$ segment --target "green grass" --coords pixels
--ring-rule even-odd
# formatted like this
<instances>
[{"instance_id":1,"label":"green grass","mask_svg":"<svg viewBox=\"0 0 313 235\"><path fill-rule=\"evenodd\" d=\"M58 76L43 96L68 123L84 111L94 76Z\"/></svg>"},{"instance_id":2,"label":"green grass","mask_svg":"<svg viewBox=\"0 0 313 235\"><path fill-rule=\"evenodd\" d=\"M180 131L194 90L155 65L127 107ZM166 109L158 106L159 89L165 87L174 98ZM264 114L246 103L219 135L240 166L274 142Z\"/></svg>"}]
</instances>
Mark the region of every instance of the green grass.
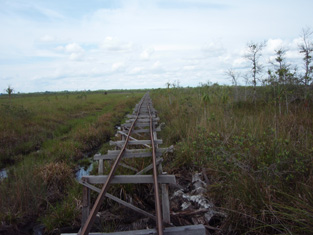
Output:
<instances>
[{"instance_id":1,"label":"green grass","mask_svg":"<svg viewBox=\"0 0 313 235\"><path fill-rule=\"evenodd\" d=\"M118 123L121 117L117 117L115 113L111 113L115 109L118 111L126 108L128 100L127 96L131 97L131 94L111 94L105 95L97 93L89 93L83 98L79 98L80 96L75 93L51 95L21 96L13 97L11 101L3 98L0 101L0 168L15 162L15 156L20 154L24 155L41 149L42 145L49 140L54 140L60 137L67 138L67 134L71 134L76 131L77 138L86 138L78 140L82 142L87 141L85 149L90 149L90 147L100 143L98 139L92 139L90 132L95 131L101 132L105 127L98 128L106 118ZM108 113L108 117L102 115ZM94 125L95 121L99 123Z\"/></svg>"},{"instance_id":2,"label":"green grass","mask_svg":"<svg viewBox=\"0 0 313 235\"><path fill-rule=\"evenodd\" d=\"M280 116L269 88L263 87L258 88L258 100L256 105L249 102L249 92L245 102L244 90L249 88L240 88L241 97L236 103L233 98L234 91L232 87L220 86L205 86L196 88L179 88L155 91L151 94L155 107L166 126L160 134L166 146L175 144L175 153L168 156L164 163L167 171L172 173L186 171L201 171L204 167L211 183L208 187L207 197L214 201L215 205L227 214L222 224L222 228L225 234L230 229L235 233L243 233L266 234L270 233L295 234L309 234L313 229L312 219L313 215L313 185L313 118L312 106L308 108L302 103L296 104L290 104L288 112L283 108Z\"/></svg>"},{"instance_id":3,"label":"green grass","mask_svg":"<svg viewBox=\"0 0 313 235\"><path fill-rule=\"evenodd\" d=\"M40 221L44 223L48 232L63 226L76 226L80 224L81 187L74 179L74 171L77 166L86 164L85 155L99 148L115 134L115 127L142 97L143 93L110 93L106 95L94 92L83 94L71 93L67 94L14 96L10 101L4 98L0 98L0 126L0 157L1 167L8 167L8 178L0 182L0 223L4 226L18 227L24 221Z\"/></svg>"}]
</instances>

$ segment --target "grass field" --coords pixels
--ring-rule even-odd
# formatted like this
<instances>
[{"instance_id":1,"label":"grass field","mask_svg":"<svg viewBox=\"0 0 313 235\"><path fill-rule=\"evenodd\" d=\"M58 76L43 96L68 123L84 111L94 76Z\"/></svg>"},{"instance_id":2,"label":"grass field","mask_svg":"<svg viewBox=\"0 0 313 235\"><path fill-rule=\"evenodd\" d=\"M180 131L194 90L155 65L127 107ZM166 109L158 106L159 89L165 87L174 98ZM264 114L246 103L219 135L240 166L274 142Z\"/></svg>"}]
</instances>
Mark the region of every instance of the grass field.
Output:
<instances>
[{"instance_id":1,"label":"grass field","mask_svg":"<svg viewBox=\"0 0 313 235\"><path fill-rule=\"evenodd\" d=\"M165 146L175 145L174 153L166 157L164 164L165 171L182 175L197 171L205 171L210 182L206 196L215 203L216 209L228 215L218 224L222 234L232 233L243 234L309 234L313 229L313 116L312 103L290 98L288 103L278 102L271 87L258 87L256 104L251 101L252 89L248 87L209 86L205 85L197 88L181 88L159 89L150 93L161 120L167 124L160 134ZM134 106L142 96L143 92L117 94L90 93L67 93L15 96L10 100L6 97L0 97L1 111L0 133L1 153L1 166L8 168L9 177L0 183L0 221L3 226L8 226L12 229L25 226L31 220L34 224L43 223L48 231L63 227L80 225L81 201L81 186L74 180L74 169L79 164L84 164L86 154L100 148L102 144L114 136L114 128ZM289 90L296 98L301 90ZM101 151L105 152L108 147L105 143Z\"/></svg>"},{"instance_id":2,"label":"grass field","mask_svg":"<svg viewBox=\"0 0 313 235\"><path fill-rule=\"evenodd\" d=\"M160 117L166 124L161 136L166 145L175 144L175 153L164 162L168 172L175 173L201 171L205 169L210 182L208 189L207 197L212 200L219 210L227 214L220 226L223 234L310 234L313 230L313 115L312 104L290 102L288 106L279 106L273 97L272 89L267 87L259 87L257 104L253 103L249 93L252 89L245 87L240 87L239 93L242 97L236 97L236 90L232 87L214 85L195 88L175 88L153 92L154 107L158 110Z\"/></svg>"},{"instance_id":3,"label":"grass field","mask_svg":"<svg viewBox=\"0 0 313 235\"><path fill-rule=\"evenodd\" d=\"M34 224L42 222L49 231L64 226L73 226L79 224L80 217L81 187L76 183L74 175L75 169L85 156L98 149L115 134L115 125L119 124L127 112L131 111L144 93L140 92L109 93L106 95L102 92L86 92L80 93L32 94L14 96L10 98L1 96L0 103L0 166L8 168L8 178L0 182L0 220L3 227L8 226L11 230L20 227L32 220Z\"/></svg>"}]
</instances>

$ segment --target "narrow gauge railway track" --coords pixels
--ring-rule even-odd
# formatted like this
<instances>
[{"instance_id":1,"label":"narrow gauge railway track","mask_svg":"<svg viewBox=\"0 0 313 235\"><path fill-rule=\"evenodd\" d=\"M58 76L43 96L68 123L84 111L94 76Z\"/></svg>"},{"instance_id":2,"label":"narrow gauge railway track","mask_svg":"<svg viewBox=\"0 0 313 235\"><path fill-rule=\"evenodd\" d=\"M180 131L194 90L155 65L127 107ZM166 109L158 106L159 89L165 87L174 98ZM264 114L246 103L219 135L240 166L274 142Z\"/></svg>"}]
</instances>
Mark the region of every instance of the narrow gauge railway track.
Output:
<instances>
[{"instance_id":1,"label":"narrow gauge railway track","mask_svg":"<svg viewBox=\"0 0 313 235\"><path fill-rule=\"evenodd\" d=\"M85 235L89 234L91 228L95 220L97 212L98 212L101 205L104 199L106 193L113 178L117 168L124 154L134 127L142 111L148 111L148 115L150 120L150 137L152 149L153 173L153 179L155 199L155 207L156 213L157 231L158 235L163 235L163 225L161 212L161 208L159 194L158 182L157 175L158 177L157 170L156 155L154 139L153 130L154 129L152 113L151 101L150 97L148 93L146 93L139 104L136 117L130 127L124 144L113 165L105 183L102 188L90 213L86 221L79 234L81 235Z\"/></svg>"},{"instance_id":2,"label":"narrow gauge railway track","mask_svg":"<svg viewBox=\"0 0 313 235\"><path fill-rule=\"evenodd\" d=\"M173 147L165 148L159 148L158 145L162 144L162 140L157 139L157 132L161 130L161 125L157 126L159 120L153 107L149 94L147 92L136 106L132 114L126 116L129 118L125 123L121 125L121 129L117 133L123 139L120 141L111 141L110 144L115 145L117 150L109 150L106 155L96 154L93 159L99 161L98 175L94 176L83 176L79 183L83 185L82 216L82 226L78 233L80 235L85 235L89 234L101 205L106 197L132 210L156 221L156 229L136 230L124 232L109 233L118 235L125 234L138 235L148 234L183 235L205 235L205 229L203 225L194 225L175 227L171 224L170 217L169 184L176 184L176 179L174 175L167 175L162 168L162 154L173 151ZM155 215L152 214L132 204L112 195L107 192L111 184L153 184L155 203ZM152 158L152 163L140 170L123 163L122 160L133 158L148 158ZM124 167L128 169L137 172L133 175L115 175L118 166ZM103 160L110 160L114 162L108 175L103 175ZM91 210L90 209L90 193L91 189L99 194ZM92 184L103 184L102 190ZM91 234L104 235L108 233L93 233ZM152 175L145 174L152 170ZM139 136L140 140L135 138L134 135ZM143 139L146 135L149 139L147 140ZM159 193L159 185L162 189ZM172 227L164 228L164 225ZM142 145L144 148L137 147ZM160 193L162 196L161 201L160 199Z\"/></svg>"}]
</instances>

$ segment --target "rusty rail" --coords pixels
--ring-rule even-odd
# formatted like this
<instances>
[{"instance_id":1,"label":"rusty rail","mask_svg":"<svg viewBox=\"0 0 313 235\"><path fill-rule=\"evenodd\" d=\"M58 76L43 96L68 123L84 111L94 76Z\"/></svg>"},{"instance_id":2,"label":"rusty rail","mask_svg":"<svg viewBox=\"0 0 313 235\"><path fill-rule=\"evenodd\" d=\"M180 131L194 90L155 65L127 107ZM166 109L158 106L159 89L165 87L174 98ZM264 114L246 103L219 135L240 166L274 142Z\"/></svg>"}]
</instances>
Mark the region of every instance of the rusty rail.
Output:
<instances>
[{"instance_id":1,"label":"rusty rail","mask_svg":"<svg viewBox=\"0 0 313 235\"><path fill-rule=\"evenodd\" d=\"M106 193L108 189L110 183L113 178L118 165L120 161L121 160L127 146L128 142L130 138L130 135L132 131L139 116L141 107L146 97L146 95L145 95L140 102L136 117L130 128L123 147L120 152L114 163L110 172L107 180L103 186L89 215L86 222L83 227L81 231L78 233L81 235L88 235L93 224L95 220L97 212L98 212L100 207L103 202Z\"/></svg>"},{"instance_id":2,"label":"rusty rail","mask_svg":"<svg viewBox=\"0 0 313 235\"><path fill-rule=\"evenodd\" d=\"M101 190L91 211L88 217L86 222L83 226L81 230L78 234L83 235L88 235L95 220L97 212L98 212L101 205L104 199L105 195L114 176L116 170L119 164L119 163L123 156L132 132L139 117L141 108L143 104L149 96L146 93L139 104L136 116L129 130L124 144L112 167L107 179ZM153 171L153 177L155 197L155 206L157 227L157 231L158 235L163 235L163 222L161 212L161 205L159 195L159 188L157 178L157 168L155 147L153 131L154 129L153 122L153 118L151 112L150 103L150 99L147 107L149 112L150 124L150 134L152 151Z\"/></svg>"},{"instance_id":3,"label":"rusty rail","mask_svg":"<svg viewBox=\"0 0 313 235\"><path fill-rule=\"evenodd\" d=\"M157 231L158 235L163 235L163 225L161 211L161 206L159 194L159 189L157 177L158 176L157 171L157 165L156 160L155 147L153 131L153 119L151 114L150 105L149 103L148 108L150 119L150 134L152 151L153 171L154 192L155 196L155 207L156 215L157 221L156 219L157 225Z\"/></svg>"}]
</instances>

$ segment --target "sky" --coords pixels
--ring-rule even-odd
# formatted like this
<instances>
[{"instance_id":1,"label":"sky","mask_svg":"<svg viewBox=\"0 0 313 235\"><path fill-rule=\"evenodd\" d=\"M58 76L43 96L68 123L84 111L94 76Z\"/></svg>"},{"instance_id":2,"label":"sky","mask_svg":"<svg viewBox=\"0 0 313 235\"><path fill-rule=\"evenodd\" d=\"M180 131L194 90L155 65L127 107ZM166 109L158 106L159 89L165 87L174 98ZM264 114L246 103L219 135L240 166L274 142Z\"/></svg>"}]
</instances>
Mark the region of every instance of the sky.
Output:
<instances>
[{"instance_id":1,"label":"sky","mask_svg":"<svg viewBox=\"0 0 313 235\"><path fill-rule=\"evenodd\" d=\"M288 50L286 57L288 62L301 66L302 60L298 48L302 27L313 27L313 0L164 0L44 0L0 0L0 94L10 85L17 92L27 92L92 90L158 88L165 88L167 83L183 86L196 86L209 82L223 84L232 84L225 72L231 68L243 76L249 67L248 63L243 57L248 42L267 42L263 52L262 63L267 65L274 57L275 50L283 47ZM240 84L244 85L244 80L240 78Z\"/></svg>"}]
</instances>

